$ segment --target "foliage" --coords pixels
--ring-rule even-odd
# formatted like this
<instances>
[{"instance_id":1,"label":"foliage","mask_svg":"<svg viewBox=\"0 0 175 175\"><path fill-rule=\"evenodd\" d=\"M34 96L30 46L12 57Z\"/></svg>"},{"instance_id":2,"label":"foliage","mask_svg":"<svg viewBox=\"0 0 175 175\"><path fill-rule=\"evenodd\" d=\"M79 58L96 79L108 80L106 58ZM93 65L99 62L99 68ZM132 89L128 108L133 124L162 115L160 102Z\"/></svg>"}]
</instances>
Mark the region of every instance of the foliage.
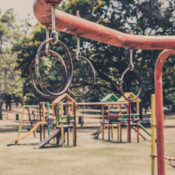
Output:
<instances>
[{"instance_id":1,"label":"foliage","mask_svg":"<svg viewBox=\"0 0 175 175\"><path fill-rule=\"evenodd\" d=\"M0 14L0 102L7 101L8 101L9 98L11 103L13 99L15 103L16 102L22 99L22 93L23 83L21 79L20 74L21 72L15 70L16 64L17 54L11 52L11 48L14 43L19 39L21 35L20 30L20 26L16 24L13 9L8 9L4 14ZM0 118L2 118L2 116L1 109L2 105L0 105Z\"/></svg>"},{"instance_id":2,"label":"foliage","mask_svg":"<svg viewBox=\"0 0 175 175\"><path fill-rule=\"evenodd\" d=\"M96 0L71 0L63 2L60 9L74 15L79 9L81 17L122 32L129 33L131 29L135 34L142 35L171 35L175 33L175 29L173 20L175 14L171 4L162 5L163 1L147 0L138 1L136 0L102 0L104 1ZM97 75L97 80L94 91L85 99L91 101L97 101L103 98L108 93L112 92L119 96L120 96L119 85L121 74L127 67L129 63L129 49L118 48L93 41L81 38L81 48L82 54L90 59L94 65ZM37 96L36 95L31 88L29 81L28 67L35 55L39 43L45 39L45 29L39 25L37 25L30 39L26 37L16 45L13 47L18 53L18 68L22 71L22 76L25 80L24 85L24 94L31 94L31 99ZM143 106L147 107L150 103L150 96L154 91L154 71L155 63L160 51L138 50L134 52L134 59L135 69L137 69L142 79L144 88L141 97ZM174 103L175 98L173 96L175 90L174 85L175 81L174 66L175 61L172 56L166 63L164 69L164 84L165 104ZM66 44L73 55L76 48L76 37L63 33L59 33L59 39ZM138 90L135 76L131 73L127 75L125 81L126 91L130 91L137 93ZM54 49L60 53L60 49L55 47ZM39 100L38 95L37 98Z\"/></svg>"}]
</instances>

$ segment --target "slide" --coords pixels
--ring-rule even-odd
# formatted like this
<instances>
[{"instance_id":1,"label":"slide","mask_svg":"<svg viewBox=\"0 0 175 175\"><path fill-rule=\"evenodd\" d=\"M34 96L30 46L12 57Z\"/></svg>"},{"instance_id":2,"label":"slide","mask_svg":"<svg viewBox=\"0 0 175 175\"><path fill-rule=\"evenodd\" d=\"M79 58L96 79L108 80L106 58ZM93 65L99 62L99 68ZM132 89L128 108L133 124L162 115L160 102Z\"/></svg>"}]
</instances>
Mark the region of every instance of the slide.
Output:
<instances>
[{"instance_id":1,"label":"slide","mask_svg":"<svg viewBox=\"0 0 175 175\"><path fill-rule=\"evenodd\" d=\"M144 137L139 131L139 135L145 140L147 140L146 137ZM133 128L135 132L137 132L137 128L133 126L132 128Z\"/></svg>"},{"instance_id":2,"label":"slide","mask_svg":"<svg viewBox=\"0 0 175 175\"><path fill-rule=\"evenodd\" d=\"M60 138L58 138L59 142L58 140L59 143L61 136L61 131L62 130L58 129L51 134L45 139L39 143L33 148L38 149L43 147L47 144L54 138L57 136Z\"/></svg>"},{"instance_id":3,"label":"slide","mask_svg":"<svg viewBox=\"0 0 175 175\"><path fill-rule=\"evenodd\" d=\"M138 125L147 135L152 136L146 129L142 124L138 124Z\"/></svg>"},{"instance_id":4,"label":"slide","mask_svg":"<svg viewBox=\"0 0 175 175\"><path fill-rule=\"evenodd\" d=\"M97 139L100 133L101 135L102 131L102 123L95 132L90 135L93 135L95 139L96 138Z\"/></svg>"},{"instance_id":5,"label":"slide","mask_svg":"<svg viewBox=\"0 0 175 175\"><path fill-rule=\"evenodd\" d=\"M17 139L10 140L9 143L17 142L18 141L24 139L34 132L35 131L36 131L39 126L43 124L48 124L45 122L37 122L31 130L25 134L16 138Z\"/></svg>"}]
</instances>

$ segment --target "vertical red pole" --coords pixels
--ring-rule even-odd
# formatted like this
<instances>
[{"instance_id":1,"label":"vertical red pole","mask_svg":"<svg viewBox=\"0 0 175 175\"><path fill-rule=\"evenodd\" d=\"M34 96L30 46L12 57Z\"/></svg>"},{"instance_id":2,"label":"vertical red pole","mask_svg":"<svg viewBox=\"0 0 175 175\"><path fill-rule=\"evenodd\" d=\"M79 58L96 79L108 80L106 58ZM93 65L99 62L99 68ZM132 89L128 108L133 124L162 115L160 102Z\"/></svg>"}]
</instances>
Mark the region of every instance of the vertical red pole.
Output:
<instances>
[{"instance_id":1,"label":"vertical red pole","mask_svg":"<svg viewBox=\"0 0 175 175\"><path fill-rule=\"evenodd\" d=\"M77 135L76 128L77 130L76 125L76 104L77 103L73 102L73 106L74 120L74 132L75 136L74 134L73 146L77 146Z\"/></svg>"},{"instance_id":2,"label":"vertical red pole","mask_svg":"<svg viewBox=\"0 0 175 175\"><path fill-rule=\"evenodd\" d=\"M130 143L131 143L131 102L129 102L128 105L127 118L127 142Z\"/></svg>"},{"instance_id":3,"label":"vertical red pole","mask_svg":"<svg viewBox=\"0 0 175 175\"><path fill-rule=\"evenodd\" d=\"M120 125L120 142L122 142L122 123L121 120L119 125ZM119 111L120 117L122 120L122 105L120 103L119 108L119 110L120 112Z\"/></svg>"},{"instance_id":4,"label":"vertical red pole","mask_svg":"<svg viewBox=\"0 0 175 175\"><path fill-rule=\"evenodd\" d=\"M163 111L163 95L162 76L162 69L165 61L169 56L174 55L175 55L175 50L166 50L162 51L157 60L155 68L155 72L154 76L155 80L155 87L156 105L156 125L157 143L157 157L158 175L165 175L165 159L164 148L164 125L163 120L164 122Z\"/></svg>"},{"instance_id":5,"label":"vertical red pole","mask_svg":"<svg viewBox=\"0 0 175 175\"><path fill-rule=\"evenodd\" d=\"M42 116L41 118L42 114L42 108L41 110L42 106L40 102L39 105L39 111L40 123L42 119L41 120ZM42 126L40 124L40 141L42 141Z\"/></svg>"},{"instance_id":6,"label":"vertical red pole","mask_svg":"<svg viewBox=\"0 0 175 175\"><path fill-rule=\"evenodd\" d=\"M110 109L110 105L108 105L108 141L110 141L110 122L109 117Z\"/></svg>"},{"instance_id":7,"label":"vertical red pole","mask_svg":"<svg viewBox=\"0 0 175 175\"><path fill-rule=\"evenodd\" d=\"M104 141L104 105L102 105L102 138Z\"/></svg>"},{"instance_id":8,"label":"vertical red pole","mask_svg":"<svg viewBox=\"0 0 175 175\"><path fill-rule=\"evenodd\" d=\"M139 120L139 115L138 115L136 119L137 125L137 143L139 143L139 124L140 120L139 122L140 118ZM135 113L139 114L139 103L137 100L136 106L137 112Z\"/></svg>"}]
</instances>

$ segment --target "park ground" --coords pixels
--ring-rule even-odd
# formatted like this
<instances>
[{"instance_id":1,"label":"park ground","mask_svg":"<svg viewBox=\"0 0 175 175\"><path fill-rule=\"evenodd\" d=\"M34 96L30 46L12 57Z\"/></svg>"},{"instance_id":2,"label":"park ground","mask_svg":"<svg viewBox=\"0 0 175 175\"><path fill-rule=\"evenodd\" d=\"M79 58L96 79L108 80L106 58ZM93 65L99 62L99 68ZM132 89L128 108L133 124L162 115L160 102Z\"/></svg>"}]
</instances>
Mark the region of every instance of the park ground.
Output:
<instances>
[{"instance_id":1,"label":"park ground","mask_svg":"<svg viewBox=\"0 0 175 175\"><path fill-rule=\"evenodd\" d=\"M15 116L17 111L12 111L10 112L4 112L4 119L0 123L0 175L58 175L56 174L63 175L151 175L151 160L150 155L151 145L150 138L146 141L140 139L140 143L136 143L136 135L134 131L132 133L132 143L126 143L126 129L123 129L123 143L118 143L115 141L111 142L103 141L100 139L94 139L90 134L96 129L78 129L77 138L78 140L77 147L58 147L49 146L43 149L33 149L34 145L39 141L38 135L35 139L32 134L27 139L19 141L18 145L7 146L9 140L17 137L17 133L16 130L18 126L19 122L15 121ZM175 148L174 150L175 142L175 115L165 116L165 151L167 156L175 157ZM169 166L168 162L166 160L166 175L175 175L175 169Z\"/></svg>"}]
</instances>

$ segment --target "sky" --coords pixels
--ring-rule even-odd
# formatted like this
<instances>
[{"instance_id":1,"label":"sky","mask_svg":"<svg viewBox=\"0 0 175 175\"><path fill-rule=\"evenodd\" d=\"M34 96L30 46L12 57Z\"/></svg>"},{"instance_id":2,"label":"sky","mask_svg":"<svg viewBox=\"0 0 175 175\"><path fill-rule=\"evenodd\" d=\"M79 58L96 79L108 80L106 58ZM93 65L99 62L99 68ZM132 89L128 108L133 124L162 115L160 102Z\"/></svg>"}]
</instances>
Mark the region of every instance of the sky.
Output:
<instances>
[{"instance_id":1,"label":"sky","mask_svg":"<svg viewBox=\"0 0 175 175\"><path fill-rule=\"evenodd\" d=\"M20 22L20 21L26 19L29 13L32 20L32 24L35 24L37 21L34 15L33 10L33 6L34 0L0 0L0 7L1 13L3 13L8 9L13 8L14 10L14 14L15 12L17 22L21 23Z\"/></svg>"}]
</instances>

